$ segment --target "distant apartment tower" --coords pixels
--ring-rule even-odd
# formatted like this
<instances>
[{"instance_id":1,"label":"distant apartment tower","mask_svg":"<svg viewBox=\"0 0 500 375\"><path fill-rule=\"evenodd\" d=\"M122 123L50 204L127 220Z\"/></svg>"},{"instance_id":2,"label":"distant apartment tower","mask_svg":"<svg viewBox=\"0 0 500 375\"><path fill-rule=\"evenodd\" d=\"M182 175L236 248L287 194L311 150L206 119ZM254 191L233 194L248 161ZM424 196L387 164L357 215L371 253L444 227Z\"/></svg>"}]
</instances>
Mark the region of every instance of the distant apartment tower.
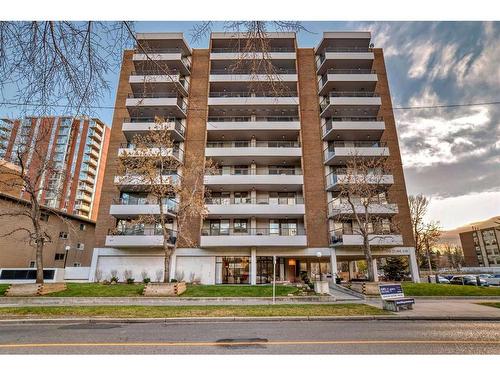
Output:
<instances>
[{"instance_id":1,"label":"distant apartment tower","mask_svg":"<svg viewBox=\"0 0 500 375\"><path fill-rule=\"evenodd\" d=\"M382 50L371 46L370 32L326 32L317 48L297 48L295 33L269 33L269 48L265 54L272 62L282 91L273 90L267 72L250 72L251 59L262 58L263 53L244 53L245 34L212 33L209 49L190 49L180 33L137 34L141 48L125 51L118 87L109 152L96 230L96 247L93 257L91 274L97 270L108 278L110 270L131 269L138 279L144 269L152 277L163 268L161 237L153 226L132 224L133 218L152 211L148 206L148 192L139 185L123 185L117 173L117 157L124 147L133 148L133 135L152 130L155 116L165 117L180 150L178 171L169 171L174 182L183 172L183 162L203 163L207 159L213 159L219 167L217 175L205 175L204 184L211 193L206 200L208 215L203 222L194 218L189 229L192 247L180 243L171 261L170 275L188 280L193 275L205 284L259 284L271 282L275 267L277 280L296 282L305 274L315 278L321 273L338 274L341 261L345 267L354 269L354 261L364 259L361 236L356 231L356 223L339 197L339 184L346 169L346 160L354 153L373 158L387 154L394 168L387 176L376 208L382 219L373 223L373 257L404 256L409 258L413 279L419 280L405 184L394 117ZM173 214L168 228L175 230L176 220ZM156 69L150 70L151 62L156 63Z\"/></svg>"},{"instance_id":2,"label":"distant apartment tower","mask_svg":"<svg viewBox=\"0 0 500 375\"><path fill-rule=\"evenodd\" d=\"M477 266L482 267L496 267L500 266L500 225L484 228L477 228L473 227L471 231L465 232L459 234L464 256L465 265L471 267Z\"/></svg>"},{"instance_id":3,"label":"distant apartment tower","mask_svg":"<svg viewBox=\"0 0 500 375\"><path fill-rule=\"evenodd\" d=\"M40 191L38 199L40 203L48 207L59 209L71 215L76 215L95 221L97 217L97 212L110 135L110 129L98 119L85 117L63 117L27 117L21 120L0 119L0 158L15 165L19 165L17 149L21 145L25 145L27 150L33 150L36 146L38 155L45 155L46 160L52 161L53 168L40 179L40 184L44 184L45 188ZM24 162L27 168L27 173L33 173L37 166L37 161L33 159L33 151L28 151ZM18 198L26 199L27 195L21 191ZM42 140L40 134L44 134Z\"/></svg>"}]
</instances>

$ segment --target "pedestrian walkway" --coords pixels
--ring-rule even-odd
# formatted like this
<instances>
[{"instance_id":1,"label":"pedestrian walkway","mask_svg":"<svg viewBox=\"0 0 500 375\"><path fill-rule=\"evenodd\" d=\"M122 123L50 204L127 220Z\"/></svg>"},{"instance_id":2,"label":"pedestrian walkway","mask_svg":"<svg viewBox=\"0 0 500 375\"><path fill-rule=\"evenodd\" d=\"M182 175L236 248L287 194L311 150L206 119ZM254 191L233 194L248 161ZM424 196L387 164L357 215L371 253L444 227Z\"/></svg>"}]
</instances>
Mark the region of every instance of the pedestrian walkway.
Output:
<instances>
[{"instance_id":1,"label":"pedestrian walkway","mask_svg":"<svg viewBox=\"0 0 500 375\"><path fill-rule=\"evenodd\" d=\"M496 302L493 300L484 300L478 299L474 300L468 299L438 299L439 297L435 299L418 299L418 296L412 310L403 310L395 314L400 316L411 317L421 317L426 316L430 317L453 318L463 317L466 318L500 318L500 309L494 307L479 305L480 302ZM373 306L382 308L382 302L378 299L370 299L366 301L366 303Z\"/></svg>"},{"instance_id":2,"label":"pedestrian walkway","mask_svg":"<svg viewBox=\"0 0 500 375\"><path fill-rule=\"evenodd\" d=\"M334 297L336 301L342 301L349 302L358 301L363 301L363 299L352 294L344 290L345 288L340 287L336 286L330 286L329 290L330 294L330 295Z\"/></svg>"}]
</instances>

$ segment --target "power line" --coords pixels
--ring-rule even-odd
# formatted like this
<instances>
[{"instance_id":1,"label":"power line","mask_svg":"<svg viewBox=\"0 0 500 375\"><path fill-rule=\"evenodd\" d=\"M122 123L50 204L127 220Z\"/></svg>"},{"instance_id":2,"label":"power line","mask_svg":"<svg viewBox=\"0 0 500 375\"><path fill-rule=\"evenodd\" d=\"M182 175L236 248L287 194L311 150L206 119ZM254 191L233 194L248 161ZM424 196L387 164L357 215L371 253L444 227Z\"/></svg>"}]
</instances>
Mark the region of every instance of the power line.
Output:
<instances>
[{"instance_id":1,"label":"power line","mask_svg":"<svg viewBox=\"0 0 500 375\"><path fill-rule=\"evenodd\" d=\"M466 103L456 104L441 105L419 106L393 107L389 109L396 110L408 110L431 109L447 108L466 107L478 106L489 105L499 105L500 101L495 101L491 102ZM44 107L67 108L71 106L61 104L51 104L33 103L35 104L27 103L5 102L0 102L0 105L17 106L38 107L36 106ZM128 107L102 106L81 106L89 109L128 109ZM205 108L190 108L187 110L191 111L195 110L204 111L207 109Z\"/></svg>"}]
</instances>

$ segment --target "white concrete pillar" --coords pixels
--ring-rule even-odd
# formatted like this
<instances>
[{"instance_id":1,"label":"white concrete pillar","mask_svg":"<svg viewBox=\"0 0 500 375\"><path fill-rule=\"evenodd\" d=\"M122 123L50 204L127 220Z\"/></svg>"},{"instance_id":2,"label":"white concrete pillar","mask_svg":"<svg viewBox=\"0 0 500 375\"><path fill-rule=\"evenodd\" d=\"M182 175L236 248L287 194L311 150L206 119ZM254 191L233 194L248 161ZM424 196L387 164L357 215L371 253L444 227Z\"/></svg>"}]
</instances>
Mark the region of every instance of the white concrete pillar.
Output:
<instances>
[{"instance_id":1,"label":"white concrete pillar","mask_svg":"<svg viewBox=\"0 0 500 375\"><path fill-rule=\"evenodd\" d=\"M354 275L355 269L355 261L350 261L348 262L349 268L349 279L352 279Z\"/></svg>"},{"instance_id":2,"label":"white concrete pillar","mask_svg":"<svg viewBox=\"0 0 500 375\"><path fill-rule=\"evenodd\" d=\"M251 193L250 198L251 198L251 202L252 204L256 204L257 202L257 193L255 189L252 189L250 193Z\"/></svg>"},{"instance_id":3,"label":"white concrete pillar","mask_svg":"<svg viewBox=\"0 0 500 375\"><path fill-rule=\"evenodd\" d=\"M285 259L283 258L282 257L279 261L279 270L277 270L277 272L279 271L279 274L277 278L280 280L285 280Z\"/></svg>"},{"instance_id":4,"label":"white concrete pillar","mask_svg":"<svg viewBox=\"0 0 500 375\"><path fill-rule=\"evenodd\" d=\"M175 279L176 277L176 255L174 254L172 254L170 258L170 262L169 279ZM181 281L183 280L179 280L177 281Z\"/></svg>"},{"instance_id":5,"label":"white concrete pillar","mask_svg":"<svg viewBox=\"0 0 500 375\"><path fill-rule=\"evenodd\" d=\"M379 281L378 274L377 259L374 258L372 261L374 277L374 281L377 282Z\"/></svg>"},{"instance_id":6,"label":"white concrete pillar","mask_svg":"<svg viewBox=\"0 0 500 375\"><path fill-rule=\"evenodd\" d=\"M257 262L256 255L256 248L252 246L251 250L250 269L250 277L251 285L256 285Z\"/></svg>"},{"instance_id":7,"label":"white concrete pillar","mask_svg":"<svg viewBox=\"0 0 500 375\"><path fill-rule=\"evenodd\" d=\"M413 283L414 282L419 284L420 280L418 265L414 247L410 250L409 261L409 265Z\"/></svg>"},{"instance_id":8,"label":"white concrete pillar","mask_svg":"<svg viewBox=\"0 0 500 375\"><path fill-rule=\"evenodd\" d=\"M336 252L335 248L331 248L330 253L330 257L331 269L333 281L334 283L338 272L337 267L337 263Z\"/></svg>"}]
</instances>

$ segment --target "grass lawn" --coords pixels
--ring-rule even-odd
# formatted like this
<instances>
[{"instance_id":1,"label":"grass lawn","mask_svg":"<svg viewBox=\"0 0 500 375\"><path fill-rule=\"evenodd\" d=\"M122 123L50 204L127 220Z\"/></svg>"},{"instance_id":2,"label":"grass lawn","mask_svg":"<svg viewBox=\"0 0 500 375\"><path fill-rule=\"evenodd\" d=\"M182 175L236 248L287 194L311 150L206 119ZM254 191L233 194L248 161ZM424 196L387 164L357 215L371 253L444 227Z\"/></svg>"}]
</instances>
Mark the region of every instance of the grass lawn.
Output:
<instances>
[{"instance_id":1,"label":"grass lawn","mask_svg":"<svg viewBox=\"0 0 500 375\"><path fill-rule=\"evenodd\" d=\"M181 295L181 297L272 297L272 286L268 285L256 286L246 285L242 286L230 285L188 285L186 292ZM285 296L299 291L295 286L276 285L276 296Z\"/></svg>"},{"instance_id":2,"label":"grass lawn","mask_svg":"<svg viewBox=\"0 0 500 375\"><path fill-rule=\"evenodd\" d=\"M8 288L10 284L0 284L0 296L3 296Z\"/></svg>"},{"instance_id":3,"label":"grass lawn","mask_svg":"<svg viewBox=\"0 0 500 375\"><path fill-rule=\"evenodd\" d=\"M482 305L491 307L500 308L500 302L481 302L483 303L479 303L479 305Z\"/></svg>"},{"instance_id":4,"label":"grass lawn","mask_svg":"<svg viewBox=\"0 0 500 375\"><path fill-rule=\"evenodd\" d=\"M258 305L236 306L69 306L4 307L0 307L0 317L6 318L21 317L103 317L126 318L158 318L181 317L231 317L235 316L242 317L283 316L345 316L378 315L389 314L385 311L365 304L323 304L319 305L303 304L295 304L293 305Z\"/></svg>"},{"instance_id":5,"label":"grass lawn","mask_svg":"<svg viewBox=\"0 0 500 375\"><path fill-rule=\"evenodd\" d=\"M404 292L406 296L500 296L500 287L485 287L467 286L443 284L413 283L404 282L402 284Z\"/></svg>"},{"instance_id":6,"label":"grass lawn","mask_svg":"<svg viewBox=\"0 0 500 375\"><path fill-rule=\"evenodd\" d=\"M141 296L144 288L144 284L124 284L106 285L98 283L67 283L67 289L63 291L53 293L45 295L51 297L134 297Z\"/></svg>"},{"instance_id":7,"label":"grass lawn","mask_svg":"<svg viewBox=\"0 0 500 375\"><path fill-rule=\"evenodd\" d=\"M48 294L45 296L56 297L134 297L141 296L144 288L144 284L125 284L105 285L97 283L67 283L67 290ZM242 286L226 285L188 285L186 292L181 295L181 297L272 297L272 286L267 285L261 286L254 286L246 285ZM287 294L294 293L298 291L297 287L290 286L276 285L276 296L286 296Z\"/></svg>"}]
</instances>

